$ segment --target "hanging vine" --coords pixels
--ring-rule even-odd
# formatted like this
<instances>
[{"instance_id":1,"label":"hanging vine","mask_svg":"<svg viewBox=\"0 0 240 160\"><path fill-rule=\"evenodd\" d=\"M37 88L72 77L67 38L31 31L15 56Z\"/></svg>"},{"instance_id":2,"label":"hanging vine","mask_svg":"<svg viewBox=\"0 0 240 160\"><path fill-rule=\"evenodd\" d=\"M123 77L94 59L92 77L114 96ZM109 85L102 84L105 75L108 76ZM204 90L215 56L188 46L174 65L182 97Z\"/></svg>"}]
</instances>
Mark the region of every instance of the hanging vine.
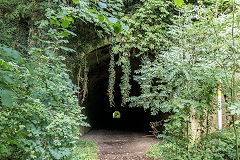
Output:
<instances>
[{"instance_id":1,"label":"hanging vine","mask_svg":"<svg viewBox=\"0 0 240 160\"><path fill-rule=\"evenodd\" d=\"M121 66L123 74L121 78L121 81L120 86L119 84L121 90L122 100L121 106L125 106L127 102L127 98L129 98L130 90L131 90L130 79L131 70L130 63L130 53L129 51L125 51L121 56L121 53L119 59L117 63L120 67Z\"/></svg>"},{"instance_id":2,"label":"hanging vine","mask_svg":"<svg viewBox=\"0 0 240 160\"><path fill-rule=\"evenodd\" d=\"M131 86L130 82L131 72L130 57L133 56L143 57L145 55L149 55L153 56L159 52L159 50L163 50L167 48L168 34L166 33L166 29L169 24L171 24L173 6L171 1L155 1L149 0L145 1L141 0L137 2L139 7L131 11L131 16L127 15L124 16L120 19L129 27L127 34L123 33L117 37L116 42L112 48L112 52L120 57L116 63L116 65L121 67L123 75L122 75L120 84L119 84L121 92L122 97L122 101L121 106L126 106L126 105L130 98L130 94ZM109 96L110 104L114 103L113 102L113 84L109 84ZM112 83L112 75L113 77L112 69L113 65L110 65L110 83ZM114 62L112 60L110 64Z\"/></svg>"},{"instance_id":3,"label":"hanging vine","mask_svg":"<svg viewBox=\"0 0 240 160\"><path fill-rule=\"evenodd\" d=\"M87 77L88 71L87 62L86 58L86 54L84 53L81 54L83 55L80 55L78 59L79 59L79 65L78 63L79 68L77 76L77 83L79 90L78 95L80 105L81 104L83 103L87 95L88 91L88 75Z\"/></svg>"},{"instance_id":4,"label":"hanging vine","mask_svg":"<svg viewBox=\"0 0 240 160\"><path fill-rule=\"evenodd\" d=\"M110 107L114 107L115 106L114 99L114 93L113 95L115 82L116 77L115 64L114 54L110 49L110 57L109 70L108 68L109 73L109 77L108 88L107 92L108 92Z\"/></svg>"}]
</instances>

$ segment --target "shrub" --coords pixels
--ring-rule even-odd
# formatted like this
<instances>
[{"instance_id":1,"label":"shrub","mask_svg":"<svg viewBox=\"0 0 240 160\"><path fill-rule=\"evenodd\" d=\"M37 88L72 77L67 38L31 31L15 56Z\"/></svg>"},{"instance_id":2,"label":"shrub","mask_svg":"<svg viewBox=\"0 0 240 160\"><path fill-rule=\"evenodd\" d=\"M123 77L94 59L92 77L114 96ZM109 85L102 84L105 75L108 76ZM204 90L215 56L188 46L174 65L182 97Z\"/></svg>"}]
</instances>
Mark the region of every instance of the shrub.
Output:
<instances>
[{"instance_id":1,"label":"shrub","mask_svg":"<svg viewBox=\"0 0 240 160\"><path fill-rule=\"evenodd\" d=\"M30 58L28 59L22 58L20 53L4 46L0 47L0 90L1 102L0 106L1 110L0 115L1 120L0 125L0 155L1 159L5 159L9 158L14 159L61 159L70 156L73 148L80 135L79 126L86 126L87 124L83 121L86 117L81 113L82 107L78 106L78 100L76 94L76 88L72 83L67 73L68 71L63 63L64 57L56 57L48 51L33 50L30 54Z\"/></svg>"}]
</instances>

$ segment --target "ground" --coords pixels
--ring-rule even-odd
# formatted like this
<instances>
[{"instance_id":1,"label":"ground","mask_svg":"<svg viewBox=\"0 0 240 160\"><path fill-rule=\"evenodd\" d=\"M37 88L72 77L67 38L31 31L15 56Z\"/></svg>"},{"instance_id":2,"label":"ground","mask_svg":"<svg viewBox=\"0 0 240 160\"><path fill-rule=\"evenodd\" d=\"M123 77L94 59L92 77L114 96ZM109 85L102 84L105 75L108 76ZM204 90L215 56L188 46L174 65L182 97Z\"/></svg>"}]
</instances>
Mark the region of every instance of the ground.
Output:
<instances>
[{"instance_id":1,"label":"ground","mask_svg":"<svg viewBox=\"0 0 240 160\"><path fill-rule=\"evenodd\" d=\"M145 133L134 132L124 131L118 131L98 130L93 130L81 138L82 139L92 140L96 142L97 142L99 151L98 156L100 160L151 160L145 156L146 151L154 144L158 143L160 140L152 136L148 136L147 137Z\"/></svg>"}]
</instances>

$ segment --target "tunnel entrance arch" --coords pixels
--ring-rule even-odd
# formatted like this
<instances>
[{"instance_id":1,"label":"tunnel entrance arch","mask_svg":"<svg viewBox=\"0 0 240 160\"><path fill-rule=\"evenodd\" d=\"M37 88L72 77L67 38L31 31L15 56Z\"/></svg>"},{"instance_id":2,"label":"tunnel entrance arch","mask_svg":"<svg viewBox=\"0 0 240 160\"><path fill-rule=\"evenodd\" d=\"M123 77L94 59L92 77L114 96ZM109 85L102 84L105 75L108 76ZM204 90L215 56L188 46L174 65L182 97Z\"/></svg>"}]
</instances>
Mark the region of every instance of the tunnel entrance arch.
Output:
<instances>
[{"instance_id":1,"label":"tunnel entrance arch","mask_svg":"<svg viewBox=\"0 0 240 160\"><path fill-rule=\"evenodd\" d=\"M135 107L131 108L127 106L125 107L121 107L121 97L119 84L120 82L121 72L120 68L116 70L116 83L114 88L115 90L114 95L115 107L110 107L109 101L107 93L109 72L108 71L110 58L107 56L109 52L109 47L101 50L99 55L103 55L100 57L106 57L100 60L96 61L89 66L88 80L88 95L84 104L86 114L88 118L88 121L93 129L121 130L122 131L135 131L148 132L152 129L149 124L150 122L159 121L166 118L168 115L161 113L155 116L152 116L149 110L145 110L141 107ZM140 88L138 84L134 81L130 81L132 87L132 91L131 89L132 94L136 95L140 94ZM119 118L113 118L113 113L118 110L122 116ZM134 62L133 64L135 68L138 65Z\"/></svg>"}]
</instances>

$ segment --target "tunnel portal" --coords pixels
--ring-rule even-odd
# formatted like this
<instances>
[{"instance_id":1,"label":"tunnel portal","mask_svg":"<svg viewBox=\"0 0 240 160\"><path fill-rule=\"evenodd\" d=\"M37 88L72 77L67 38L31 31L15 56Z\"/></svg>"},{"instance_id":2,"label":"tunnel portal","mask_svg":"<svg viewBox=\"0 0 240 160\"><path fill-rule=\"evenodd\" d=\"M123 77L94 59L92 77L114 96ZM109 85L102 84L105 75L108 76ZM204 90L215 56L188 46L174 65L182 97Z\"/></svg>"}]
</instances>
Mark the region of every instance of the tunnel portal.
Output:
<instances>
[{"instance_id":1,"label":"tunnel portal","mask_svg":"<svg viewBox=\"0 0 240 160\"><path fill-rule=\"evenodd\" d=\"M134 131L149 132L151 129L148 122L158 121L163 119L167 116L162 113L156 116L151 116L149 109L145 111L142 107L135 107L131 108L127 106L121 108L121 97L119 84L121 75L122 74L120 69L116 69L116 81L114 95L115 107L110 107L109 101L107 93L108 85L108 75L109 77L108 69L110 58L105 59L91 67L88 74L89 83L88 81L88 94L85 105L86 109L86 113L89 122L92 128L95 129L119 130L126 131ZM131 92L135 95L140 94L140 89L139 85L135 82L131 81L132 88ZM114 111L119 111L121 114L121 118L113 118Z\"/></svg>"}]
</instances>

